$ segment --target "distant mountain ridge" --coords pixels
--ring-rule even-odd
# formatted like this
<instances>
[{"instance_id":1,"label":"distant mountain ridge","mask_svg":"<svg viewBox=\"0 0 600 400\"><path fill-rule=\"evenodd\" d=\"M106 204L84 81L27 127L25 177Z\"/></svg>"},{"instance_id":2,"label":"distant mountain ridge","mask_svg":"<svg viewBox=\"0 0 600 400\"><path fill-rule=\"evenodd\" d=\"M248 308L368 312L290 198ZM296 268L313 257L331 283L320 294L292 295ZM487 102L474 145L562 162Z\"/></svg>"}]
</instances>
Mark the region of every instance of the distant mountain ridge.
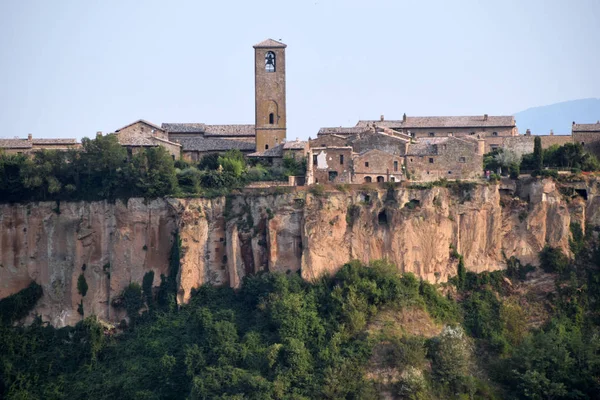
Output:
<instances>
[{"instance_id":1,"label":"distant mountain ridge","mask_svg":"<svg viewBox=\"0 0 600 400\"><path fill-rule=\"evenodd\" d=\"M572 122L581 123L594 123L600 119L600 98L588 98L557 103L549 105L531 108L515 113L516 123L520 133L524 134L528 128L533 134L547 134L552 130L557 134L570 134Z\"/></svg>"}]
</instances>

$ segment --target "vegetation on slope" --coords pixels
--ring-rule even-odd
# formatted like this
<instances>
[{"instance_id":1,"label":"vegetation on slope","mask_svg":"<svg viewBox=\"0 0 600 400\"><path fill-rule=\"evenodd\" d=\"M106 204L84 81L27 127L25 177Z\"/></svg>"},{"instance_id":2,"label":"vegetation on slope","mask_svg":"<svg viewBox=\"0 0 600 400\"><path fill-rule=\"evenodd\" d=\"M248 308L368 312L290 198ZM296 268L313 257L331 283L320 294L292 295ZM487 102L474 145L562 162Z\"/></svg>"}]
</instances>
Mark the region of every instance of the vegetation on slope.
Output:
<instances>
[{"instance_id":1,"label":"vegetation on slope","mask_svg":"<svg viewBox=\"0 0 600 400\"><path fill-rule=\"evenodd\" d=\"M378 399L385 393L403 399L593 399L600 393L600 329L599 310L600 281L598 244L592 233L580 234L574 225L572 248L578 249L575 260L568 259L558 249L544 248L541 267L531 280L532 266L522 266L515 258L507 260L508 270L474 275L462 267L459 275L441 289L416 279L412 274L397 275L395 267L379 261L367 267L355 261L346 265L334 276L309 284L295 274L263 274L246 278L240 290L202 286L192 297L191 303L178 308L174 300L174 288L167 277L156 294L148 286L149 279L128 286L122 299L132 322L119 334L105 328L91 316L74 327L57 330L37 320L29 327L12 326L15 317L3 318L0 328L1 361L0 366L0 397L9 399L120 398L143 399L313 399ZM421 309L419 318L429 320L427 329L404 326L390 326L390 316ZM21 316L31 308L31 300L14 302L10 302L10 315ZM534 293L533 289L542 278L555 282L553 290ZM544 308L544 320L531 323L535 307ZM35 287L27 289L35 300ZM460 265L462 257L452 250Z\"/></svg>"}]
</instances>

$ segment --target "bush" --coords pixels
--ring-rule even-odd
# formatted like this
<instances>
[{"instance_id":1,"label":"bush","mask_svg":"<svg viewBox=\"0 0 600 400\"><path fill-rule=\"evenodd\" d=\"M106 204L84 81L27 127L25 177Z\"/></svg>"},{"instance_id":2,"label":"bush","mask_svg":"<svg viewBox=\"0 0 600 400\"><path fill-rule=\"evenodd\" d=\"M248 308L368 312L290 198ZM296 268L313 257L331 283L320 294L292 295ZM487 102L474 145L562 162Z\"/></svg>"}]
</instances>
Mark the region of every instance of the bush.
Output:
<instances>
[{"instance_id":1,"label":"bush","mask_svg":"<svg viewBox=\"0 0 600 400\"><path fill-rule=\"evenodd\" d=\"M79 275L79 276L77 284L78 293L83 297L85 297L87 293L88 289L88 285L84 275L83 274L83 273Z\"/></svg>"},{"instance_id":2,"label":"bush","mask_svg":"<svg viewBox=\"0 0 600 400\"><path fill-rule=\"evenodd\" d=\"M540 265L542 269L546 272L551 273L556 272L560 274L564 273L567 269L569 265L569 261L566 255L562 251L561 249L552 247L548 245L546 245L539 254Z\"/></svg>"},{"instance_id":3,"label":"bush","mask_svg":"<svg viewBox=\"0 0 600 400\"><path fill-rule=\"evenodd\" d=\"M18 321L27 316L41 297L42 297L43 291L41 286L35 282L32 282L28 287L12 295L0 300L0 320L2 323L9 324Z\"/></svg>"},{"instance_id":4,"label":"bush","mask_svg":"<svg viewBox=\"0 0 600 400\"><path fill-rule=\"evenodd\" d=\"M468 376L471 364L472 350L469 340L460 326L446 326L438 337L431 339L429 346L429 356L432 361L432 371L436 377L442 382L455 386Z\"/></svg>"}]
</instances>

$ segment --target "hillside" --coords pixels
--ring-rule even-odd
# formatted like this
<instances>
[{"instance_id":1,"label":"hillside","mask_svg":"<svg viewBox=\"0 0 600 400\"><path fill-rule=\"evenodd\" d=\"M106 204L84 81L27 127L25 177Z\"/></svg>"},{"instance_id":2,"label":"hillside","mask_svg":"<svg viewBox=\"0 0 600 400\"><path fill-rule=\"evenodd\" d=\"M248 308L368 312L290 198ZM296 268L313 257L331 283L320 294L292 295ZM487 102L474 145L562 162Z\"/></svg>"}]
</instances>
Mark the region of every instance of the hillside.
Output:
<instances>
[{"instance_id":1,"label":"hillside","mask_svg":"<svg viewBox=\"0 0 600 400\"><path fill-rule=\"evenodd\" d=\"M548 134L551 129L557 134L570 134L572 122L583 123L593 123L600 120L600 98L589 98L562 102L545 106L533 107L526 110L515 113L516 122L520 133L525 133L526 129L530 129L533 134Z\"/></svg>"}]
</instances>

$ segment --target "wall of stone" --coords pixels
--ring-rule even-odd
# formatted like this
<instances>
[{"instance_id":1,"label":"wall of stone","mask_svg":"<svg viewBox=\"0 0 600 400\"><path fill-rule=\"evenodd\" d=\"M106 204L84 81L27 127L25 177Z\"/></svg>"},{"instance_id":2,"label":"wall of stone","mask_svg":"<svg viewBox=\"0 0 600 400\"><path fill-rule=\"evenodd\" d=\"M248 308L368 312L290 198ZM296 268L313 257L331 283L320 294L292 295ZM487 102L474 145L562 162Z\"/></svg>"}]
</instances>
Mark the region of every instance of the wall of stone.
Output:
<instances>
[{"instance_id":1,"label":"wall of stone","mask_svg":"<svg viewBox=\"0 0 600 400\"><path fill-rule=\"evenodd\" d=\"M330 148L319 148L313 149L309 155L310 159L308 168L312 168L312 177L313 181L308 183L351 183L352 171L352 148L348 147L336 148L328 147ZM331 177L334 172L338 174L332 180ZM315 158L317 162L315 166Z\"/></svg>"},{"instance_id":2,"label":"wall of stone","mask_svg":"<svg viewBox=\"0 0 600 400\"><path fill-rule=\"evenodd\" d=\"M394 155L378 150L372 150L365 153L353 156L353 183L376 182L378 177L382 177L384 182L393 181L398 182L402 180L402 167L404 163L404 157Z\"/></svg>"},{"instance_id":3,"label":"wall of stone","mask_svg":"<svg viewBox=\"0 0 600 400\"><path fill-rule=\"evenodd\" d=\"M434 181L441 178L452 179L476 179L482 177L483 173L483 156L478 153L478 143L466 143L462 140L456 140L449 139L446 143L437 145L438 155L414 156L406 155L406 167L411 175L411 179L426 181Z\"/></svg>"},{"instance_id":4,"label":"wall of stone","mask_svg":"<svg viewBox=\"0 0 600 400\"><path fill-rule=\"evenodd\" d=\"M409 131L418 138L423 137L431 137L430 133L434 133L434 137L441 137L454 136L458 137L463 136L472 136L476 137L478 136L482 138L495 137L493 132L497 132L497 136L512 136L516 134L516 128L504 127L487 127L483 128L479 127L473 128L409 128L403 129L405 133Z\"/></svg>"},{"instance_id":5,"label":"wall of stone","mask_svg":"<svg viewBox=\"0 0 600 400\"><path fill-rule=\"evenodd\" d=\"M366 134L351 143L355 153L360 153L371 150L377 149L393 155L400 156L406 153L407 142L405 141L387 134L377 133L373 133L369 134Z\"/></svg>"},{"instance_id":6,"label":"wall of stone","mask_svg":"<svg viewBox=\"0 0 600 400\"><path fill-rule=\"evenodd\" d=\"M584 149L600 158L600 132L573 132L573 143L580 143L584 145Z\"/></svg>"}]
</instances>

